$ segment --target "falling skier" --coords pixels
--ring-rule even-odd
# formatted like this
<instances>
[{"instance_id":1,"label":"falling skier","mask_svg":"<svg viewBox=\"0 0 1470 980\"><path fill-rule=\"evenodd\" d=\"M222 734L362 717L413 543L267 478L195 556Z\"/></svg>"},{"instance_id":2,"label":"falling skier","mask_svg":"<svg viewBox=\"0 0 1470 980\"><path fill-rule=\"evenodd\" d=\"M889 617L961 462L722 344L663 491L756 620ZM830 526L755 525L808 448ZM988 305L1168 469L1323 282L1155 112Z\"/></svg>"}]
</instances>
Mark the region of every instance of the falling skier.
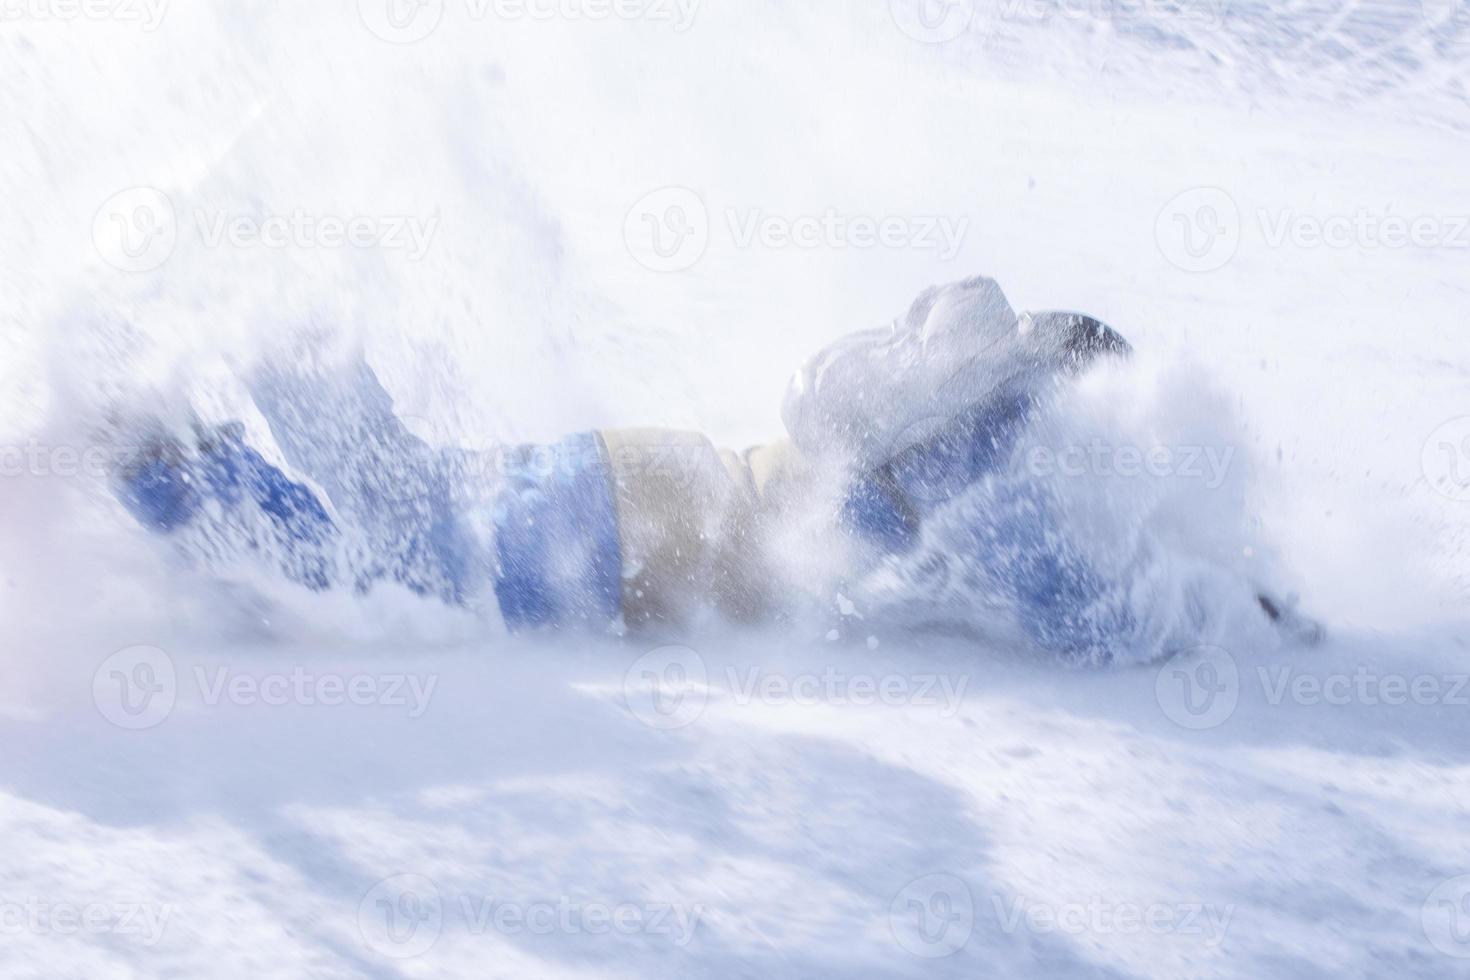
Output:
<instances>
[{"instance_id":1,"label":"falling skier","mask_svg":"<svg viewBox=\"0 0 1470 980\"><path fill-rule=\"evenodd\" d=\"M115 474L116 495L143 525L172 537L189 557L217 569L251 554L296 583L317 590L391 582L454 605L494 606L507 628L680 629L712 613L737 621L767 620L789 612L792 601L776 556L794 524L812 536L841 540L845 578L913 550L930 520L965 494L1008 471L1025 428L1042 405L1101 360L1129 356L1128 342L1099 320L1073 313L1016 314L993 279L976 278L925 291L892 326L846 336L817 354L796 373L782 407L788 438L739 453L722 451L698 434L653 429L586 431L550 445L508 447L489 453L434 447L409 432L368 365L266 367L252 379L251 394L292 473L273 464L245 441L243 424L195 428L187 439L153 426L141 437L146 448ZM1054 526L1044 485L1012 480L1001 483L971 522L976 559L1026 639L1078 662L1108 662L1134 626L1126 608L1096 614L1108 586ZM1263 614L1309 639L1315 630L1279 600L1260 593Z\"/></svg>"}]
</instances>

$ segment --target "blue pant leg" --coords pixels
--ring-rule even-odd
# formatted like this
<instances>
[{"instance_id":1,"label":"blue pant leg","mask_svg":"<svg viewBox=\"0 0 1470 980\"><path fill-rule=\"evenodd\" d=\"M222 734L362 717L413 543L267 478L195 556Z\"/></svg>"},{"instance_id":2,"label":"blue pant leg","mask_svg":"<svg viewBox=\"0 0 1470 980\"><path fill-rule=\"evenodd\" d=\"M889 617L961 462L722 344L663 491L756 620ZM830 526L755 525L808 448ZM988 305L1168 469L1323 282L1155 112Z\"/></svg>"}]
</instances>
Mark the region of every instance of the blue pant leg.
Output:
<instances>
[{"instance_id":1,"label":"blue pant leg","mask_svg":"<svg viewBox=\"0 0 1470 980\"><path fill-rule=\"evenodd\" d=\"M483 585L491 567L480 537L467 522L465 503L484 491L467 483L479 475L475 466L466 464L466 454L434 447L413 434L393 410L391 398L367 363L359 358L329 369L303 370L273 364L251 378L251 393L290 465L318 483L349 526L363 557L352 571L359 590L381 580L394 581L420 594L435 595L452 605L466 602Z\"/></svg>"},{"instance_id":2,"label":"blue pant leg","mask_svg":"<svg viewBox=\"0 0 1470 980\"><path fill-rule=\"evenodd\" d=\"M351 517L367 514L370 529L336 523L308 486L293 480L243 443L241 427L234 424L200 437L196 446L159 438L148 455L117 476L117 495L143 525L165 534L210 524L259 527L286 578L319 590L347 584L362 589L385 579L456 602L459 594L440 591L463 583L444 556L468 553L486 567L486 588L492 586L505 621L511 629L572 625L602 629L618 621L622 601L622 565L611 476L599 436L581 433L553 445L512 447L488 459L416 451L411 436L399 443L412 465L397 470L431 493L402 500L353 471L365 457L335 456L333 484L352 502ZM455 473L491 482L484 534L466 535L467 518L450 486ZM347 561L343 540L353 535L374 541L365 559ZM297 434L297 452L316 453L317 475L330 454L302 445ZM382 453L389 437L382 436L370 452ZM494 548L477 544L493 536Z\"/></svg>"},{"instance_id":3,"label":"blue pant leg","mask_svg":"<svg viewBox=\"0 0 1470 980\"><path fill-rule=\"evenodd\" d=\"M214 559L232 547L270 551L288 578L316 588L344 586L364 591L385 580L450 603L463 603L488 577L491 559L466 522L455 476L469 471L460 458L436 449L414 436L392 412L392 401L366 363L360 359L330 370L264 369L252 379L252 393L290 465L320 486L338 520L306 484L293 479L243 442L243 428L236 423L196 434L190 441L160 433L147 441L151 447L117 475L117 495L142 524L160 532L177 532L191 526L204 533L184 543Z\"/></svg>"}]
</instances>

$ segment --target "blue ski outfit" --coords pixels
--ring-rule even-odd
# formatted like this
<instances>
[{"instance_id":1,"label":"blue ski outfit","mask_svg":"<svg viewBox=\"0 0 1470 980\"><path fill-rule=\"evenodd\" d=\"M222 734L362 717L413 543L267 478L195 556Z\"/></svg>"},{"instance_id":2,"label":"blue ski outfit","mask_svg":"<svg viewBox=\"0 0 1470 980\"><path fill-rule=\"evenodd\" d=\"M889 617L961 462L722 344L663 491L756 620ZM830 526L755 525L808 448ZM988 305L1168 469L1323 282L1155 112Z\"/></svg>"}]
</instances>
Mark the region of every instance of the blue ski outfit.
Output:
<instances>
[{"instance_id":1,"label":"blue ski outfit","mask_svg":"<svg viewBox=\"0 0 1470 980\"><path fill-rule=\"evenodd\" d=\"M407 430L372 371L362 361L327 372L268 366L251 379L251 392L287 465L282 469L247 444L243 424L196 429L192 440L159 434L114 477L117 496L142 525L176 539L193 555L218 562L242 550L256 553L289 579L316 591L346 586L363 592L384 581L457 605L477 604L489 597L512 630L546 627L625 628L686 622L697 611L715 609L735 620L761 619L781 606L763 553L765 528L835 479L841 485L829 520L868 554L901 555L913 547L932 513L1008 464L1031 414L1058 377L1079 373L1101 356L1127 355L1127 342L1095 319L1068 313L1016 314L994 280L977 278L928 290L890 326L847 336L818 353L795 374L783 405L786 439L737 453L718 449L701 435L656 429L579 432L553 444L512 446L485 453L433 447ZM1045 501L1023 489L1010 491L976 521L975 542L1008 555L1005 586L1027 632L1044 646L1067 647L1068 615L1098 590L1085 567L1060 559L1049 542Z\"/></svg>"}]
</instances>

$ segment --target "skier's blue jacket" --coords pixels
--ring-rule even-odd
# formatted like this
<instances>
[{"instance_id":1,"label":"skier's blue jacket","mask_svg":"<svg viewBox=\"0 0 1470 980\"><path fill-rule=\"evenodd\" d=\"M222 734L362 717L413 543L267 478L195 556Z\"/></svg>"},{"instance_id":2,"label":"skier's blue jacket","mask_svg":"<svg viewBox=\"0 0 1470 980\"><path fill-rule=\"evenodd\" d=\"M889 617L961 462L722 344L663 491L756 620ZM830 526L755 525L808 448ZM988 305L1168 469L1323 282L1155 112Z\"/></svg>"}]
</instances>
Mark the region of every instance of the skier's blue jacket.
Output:
<instances>
[{"instance_id":1,"label":"skier's blue jacket","mask_svg":"<svg viewBox=\"0 0 1470 980\"><path fill-rule=\"evenodd\" d=\"M511 629L678 621L695 609L715 607L737 618L759 616L773 606L771 571L762 558L767 527L814 495L822 474L843 473L835 527L873 555L901 553L912 547L931 513L1005 465L1049 382L1127 344L1100 322L1072 314L1016 315L992 280L976 279L928 291L892 326L844 338L812 359L794 378L783 408L789 439L742 453L721 452L700 436L661 430L614 430L574 434L558 442L473 453L434 448L408 431L365 363L332 372L270 369L256 377L253 394L286 467L252 449L240 424L197 430L192 441L159 435L117 478L117 495L142 524L181 539L193 553L213 558L243 550L260 553L291 580L318 590L347 585L364 590L384 580L461 605L488 594ZM1011 556L1006 584L1032 637L1049 645L1065 645L1066 616L1098 589L1085 568L1057 560L1048 545L1046 509L1030 496L976 516L977 539Z\"/></svg>"}]
</instances>

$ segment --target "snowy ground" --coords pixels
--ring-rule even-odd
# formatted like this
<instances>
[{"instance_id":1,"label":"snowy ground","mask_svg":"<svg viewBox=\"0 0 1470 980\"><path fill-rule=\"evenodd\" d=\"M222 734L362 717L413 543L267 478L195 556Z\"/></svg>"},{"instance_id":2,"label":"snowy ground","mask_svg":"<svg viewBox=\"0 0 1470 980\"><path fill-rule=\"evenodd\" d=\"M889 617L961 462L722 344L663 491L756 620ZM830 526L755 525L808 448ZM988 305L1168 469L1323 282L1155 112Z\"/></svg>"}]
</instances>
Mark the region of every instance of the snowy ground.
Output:
<instances>
[{"instance_id":1,"label":"snowy ground","mask_svg":"<svg viewBox=\"0 0 1470 980\"><path fill-rule=\"evenodd\" d=\"M1470 976L1470 344L1464 331L1470 284L1470 8L1454 1L959 4L925 29L906 2L630 4L599 20L583 5L432 4L395 23L377 3L201 4L0 4L0 435L0 601L10 638L0 651L0 975L21 977L406 976ZM817 632L713 633L658 642L486 638L483 623L402 597L287 596L268 630L177 569L111 505L83 454L99 411L130 399L182 398L222 419L240 413L239 370L306 326L350 324L405 411L443 440L481 444L596 425L664 423L703 429L732 446L772 437L787 372L838 332L887 321L923 286L980 272L998 277L1018 307L1086 308L1124 330L1155 372L1159 417L1208 416L1253 500L1249 547L1332 628L1327 645L1305 650L1246 629L1164 665L1077 672L956 640L913 640L851 617L834 641ZM898 244L745 242L751 219L898 219ZM256 223L297 213L360 220L376 247L336 247L300 229L279 249L251 237ZM677 221L676 204L697 228L660 257L646 222ZM1389 248L1397 217L1417 238Z\"/></svg>"}]
</instances>

